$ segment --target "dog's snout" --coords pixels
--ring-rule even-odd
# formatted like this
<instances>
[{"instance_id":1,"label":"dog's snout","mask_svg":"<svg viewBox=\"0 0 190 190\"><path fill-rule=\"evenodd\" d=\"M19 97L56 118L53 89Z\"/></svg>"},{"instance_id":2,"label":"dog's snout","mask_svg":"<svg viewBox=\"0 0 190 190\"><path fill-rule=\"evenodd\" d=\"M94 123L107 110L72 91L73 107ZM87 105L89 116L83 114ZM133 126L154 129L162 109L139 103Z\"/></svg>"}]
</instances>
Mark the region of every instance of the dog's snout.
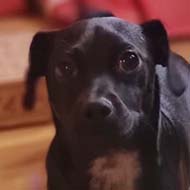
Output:
<instances>
[{"instance_id":1,"label":"dog's snout","mask_svg":"<svg viewBox=\"0 0 190 190\"><path fill-rule=\"evenodd\" d=\"M110 101L105 98L100 98L100 99L93 101L89 102L86 106L85 111L85 115L86 119L90 120L91 121L102 120L106 118L110 115L111 115L111 114L113 110L113 106L111 102L112 101Z\"/></svg>"}]
</instances>

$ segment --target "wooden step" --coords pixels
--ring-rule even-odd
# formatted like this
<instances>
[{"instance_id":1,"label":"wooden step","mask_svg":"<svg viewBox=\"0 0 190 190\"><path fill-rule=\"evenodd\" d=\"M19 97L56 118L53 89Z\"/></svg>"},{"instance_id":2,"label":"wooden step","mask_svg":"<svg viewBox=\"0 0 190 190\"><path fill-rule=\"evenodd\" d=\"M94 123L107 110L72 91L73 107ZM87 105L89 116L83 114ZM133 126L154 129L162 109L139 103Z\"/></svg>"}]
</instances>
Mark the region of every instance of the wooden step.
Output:
<instances>
[{"instance_id":1,"label":"wooden step","mask_svg":"<svg viewBox=\"0 0 190 190\"><path fill-rule=\"evenodd\" d=\"M39 84L37 88L37 99L36 104L33 110L29 111L25 110L22 105L22 101L25 89L24 88L24 82L15 82L3 84L0 85L0 128L14 127L18 126L21 127L25 125L33 125L39 123L46 123L51 121L51 115L49 107L48 99L47 97L46 84L44 80L40 80Z\"/></svg>"}]
</instances>

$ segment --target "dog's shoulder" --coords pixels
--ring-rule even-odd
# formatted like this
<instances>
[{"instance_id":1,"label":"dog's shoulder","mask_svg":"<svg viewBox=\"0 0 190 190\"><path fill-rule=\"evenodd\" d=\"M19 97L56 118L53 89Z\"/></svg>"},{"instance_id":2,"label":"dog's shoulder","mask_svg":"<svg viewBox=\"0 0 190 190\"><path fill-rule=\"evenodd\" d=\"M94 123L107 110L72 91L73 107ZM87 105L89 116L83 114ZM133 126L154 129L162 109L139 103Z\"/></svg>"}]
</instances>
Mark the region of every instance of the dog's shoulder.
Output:
<instances>
[{"instance_id":1,"label":"dog's shoulder","mask_svg":"<svg viewBox=\"0 0 190 190\"><path fill-rule=\"evenodd\" d=\"M181 56L175 53L171 52L170 55L168 69L168 79L169 85L171 89L175 95L179 96L186 92L187 91L189 87L190 75L190 66L185 59Z\"/></svg>"},{"instance_id":2,"label":"dog's shoulder","mask_svg":"<svg viewBox=\"0 0 190 190\"><path fill-rule=\"evenodd\" d=\"M171 52L170 54L168 67L157 66L156 71L156 72L158 76L160 87L160 98L161 110L169 117L171 121L174 120L174 122L177 120L184 122L188 122L190 113L190 66L185 59L175 53Z\"/></svg>"},{"instance_id":3,"label":"dog's shoulder","mask_svg":"<svg viewBox=\"0 0 190 190\"><path fill-rule=\"evenodd\" d=\"M185 183L189 183L189 170L190 148L190 112L190 66L185 59L175 53L170 52L169 64L167 67L157 66L156 71L159 79L160 89L160 110L161 108L159 134L160 138L159 141L160 145L159 149L161 158L165 160L163 162L171 161L171 157L179 157L180 163L179 176ZM176 152L172 152L172 147L175 147ZM173 168L170 168L170 169L172 173ZM173 161L174 165L177 164Z\"/></svg>"}]
</instances>

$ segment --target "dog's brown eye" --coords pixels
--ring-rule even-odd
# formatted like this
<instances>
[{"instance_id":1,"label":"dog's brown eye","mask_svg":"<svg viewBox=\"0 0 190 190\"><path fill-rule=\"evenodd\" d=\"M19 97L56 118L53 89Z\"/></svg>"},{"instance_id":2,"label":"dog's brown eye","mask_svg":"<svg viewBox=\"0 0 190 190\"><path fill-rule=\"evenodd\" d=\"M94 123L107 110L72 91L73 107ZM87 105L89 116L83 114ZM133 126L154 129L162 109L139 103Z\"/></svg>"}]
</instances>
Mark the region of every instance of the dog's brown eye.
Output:
<instances>
[{"instance_id":1,"label":"dog's brown eye","mask_svg":"<svg viewBox=\"0 0 190 190\"><path fill-rule=\"evenodd\" d=\"M55 70L55 74L58 79L61 79L68 78L76 76L77 72L76 68L72 62L61 62L63 63L59 63L56 67Z\"/></svg>"},{"instance_id":2,"label":"dog's brown eye","mask_svg":"<svg viewBox=\"0 0 190 190\"><path fill-rule=\"evenodd\" d=\"M123 71L127 73L132 71L136 69L138 66L140 62L139 63L139 59L138 56L133 52L127 51L123 53L119 58L119 70L122 71Z\"/></svg>"}]
</instances>

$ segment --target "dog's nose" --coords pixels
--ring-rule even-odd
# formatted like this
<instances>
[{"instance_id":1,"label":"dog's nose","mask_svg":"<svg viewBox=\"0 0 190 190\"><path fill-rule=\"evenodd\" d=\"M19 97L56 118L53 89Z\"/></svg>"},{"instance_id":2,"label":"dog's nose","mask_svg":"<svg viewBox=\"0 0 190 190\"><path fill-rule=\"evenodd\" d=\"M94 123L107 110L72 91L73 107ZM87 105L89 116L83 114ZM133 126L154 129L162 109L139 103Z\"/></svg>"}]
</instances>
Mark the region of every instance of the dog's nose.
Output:
<instances>
[{"instance_id":1,"label":"dog's nose","mask_svg":"<svg viewBox=\"0 0 190 190\"><path fill-rule=\"evenodd\" d=\"M89 120L91 121L102 120L109 116L109 114L110 116L113 110L113 107L112 102L105 98L101 98L99 99L98 100L89 102L86 106L85 113L85 117Z\"/></svg>"}]
</instances>

